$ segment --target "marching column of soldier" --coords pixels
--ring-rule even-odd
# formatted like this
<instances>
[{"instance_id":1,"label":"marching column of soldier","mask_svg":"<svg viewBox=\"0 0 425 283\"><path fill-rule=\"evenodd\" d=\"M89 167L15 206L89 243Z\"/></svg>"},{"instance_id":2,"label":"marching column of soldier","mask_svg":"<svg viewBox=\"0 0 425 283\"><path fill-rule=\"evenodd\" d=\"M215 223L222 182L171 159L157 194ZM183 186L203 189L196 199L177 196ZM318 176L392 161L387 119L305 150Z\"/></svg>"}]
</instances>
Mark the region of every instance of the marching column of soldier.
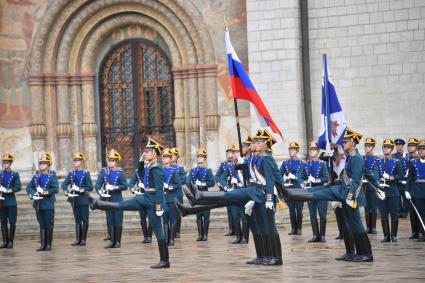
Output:
<instances>
[{"instance_id":1,"label":"marching column of soldier","mask_svg":"<svg viewBox=\"0 0 425 283\"><path fill-rule=\"evenodd\" d=\"M234 244L247 244L251 230L257 256L247 264L282 265L281 243L274 220L278 201L285 201L289 207L290 235L302 235L303 202L308 202L313 238L307 242L326 242L325 235L328 200L335 210L338 220L338 226L346 248L346 253L335 259L356 262L374 261L368 234L377 234L376 224L378 211L381 217L383 242L398 242L398 218L410 216L411 232L410 239L425 241L424 221L425 217L425 141L410 137L407 142L407 153L402 152L406 141L386 139L382 142L382 159L373 154L377 141L372 137L366 138L364 144L364 157L359 154L357 147L363 135L347 127L343 142L346 158L345 168L339 176L331 180L329 166L319 159L319 151L316 141L310 141L308 148L308 160L304 161L297 158L301 145L296 140L289 143L289 159L278 166L272 154L272 146L277 142L267 130L258 130L256 134L242 142L242 150L233 144L226 148L226 161L221 163L216 175L207 166L207 150L200 148L196 154L197 164L186 173L185 167L178 165L180 150L176 148L165 148L151 138L145 147L137 168L128 183L119 164L122 158L114 148L107 153L107 167L102 169L94 187L89 172L84 169L85 155L76 151L73 156L73 170L68 173L61 186L74 215L76 238L72 246L86 246L89 223L89 208L105 210L110 243L104 248L120 248L123 228L123 214L125 210L139 211L144 239L142 243L151 243L153 230L158 243L160 262L151 268L166 268L170 266L168 247L174 245L175 239L180 237L181 218L190 214L196 214L198 231L197 241L207 241L211 208L228 207L229 232L225 235L235 235ZM33 203L37 220L40 226L40 246L36 251L49 251L52 247L55 211L55 195L59 190L58 176L51 168L53 160L49 152L41 152L39 160L39 167L27 186L26 191ZM15 158L10 154L3 154L0 176L0 216L3 241L0 248L13 249L17 215L17 204L15 194L22 189L18 172L11 170ZM123 200L121 192L129 189L134 196L131 200ZM360 218L359 209L364 205L365 228ZM99 200L88 193L94 190L99 194ZM191 204L182 204L184 194ZM217 185L220 190L211 189ZM316 220L319 211L320 221Z\"/></svg>"}]
</instances>

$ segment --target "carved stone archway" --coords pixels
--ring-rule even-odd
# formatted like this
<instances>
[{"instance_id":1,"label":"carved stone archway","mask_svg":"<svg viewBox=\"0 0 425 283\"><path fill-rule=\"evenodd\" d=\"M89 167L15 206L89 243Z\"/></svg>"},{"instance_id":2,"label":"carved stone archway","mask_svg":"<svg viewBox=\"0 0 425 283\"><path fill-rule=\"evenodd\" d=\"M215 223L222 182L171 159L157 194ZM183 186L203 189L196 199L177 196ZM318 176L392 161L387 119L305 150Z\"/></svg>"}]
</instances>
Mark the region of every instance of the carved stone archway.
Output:
<instances>
[{"instance_id":1,"label":"carved stone archway","mask_svg":"<svg viewBox=\"0 0 425 283\"><path fill-rule=\"evenodd\" d=\"M177 146L183 149L183 160L188 166L196 149L200 147L217 148L219 119L217 112L216 64L212 42L202 16L190 1L182 0L163 0L159 1L143 0L131 0L124 2L119 0L99 1L80 1L64 0L56 2L50 7L39 28L34 40L31 52L31 73L29 82L31 99L31 132L34 151L49 150L54 153L57 169L60 173L69 169L72 150L82 150L88 157L87 167L92 173L98 169L100 140L99 133L97 74L103 51L114 44L108 41L116 30L132 25L149 30L157 34L168 50L173 68L175 107L176 115L174 123Z\"/></svg>"}]
</instances>

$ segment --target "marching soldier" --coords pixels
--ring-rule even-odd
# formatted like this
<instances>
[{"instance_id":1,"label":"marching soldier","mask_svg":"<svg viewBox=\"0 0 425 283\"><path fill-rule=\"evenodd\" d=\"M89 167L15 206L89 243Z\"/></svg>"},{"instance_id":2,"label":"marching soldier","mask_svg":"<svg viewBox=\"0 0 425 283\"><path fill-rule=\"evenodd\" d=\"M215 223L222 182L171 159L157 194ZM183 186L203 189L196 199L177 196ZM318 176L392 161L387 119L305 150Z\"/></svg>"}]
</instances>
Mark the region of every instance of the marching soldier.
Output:
<instances>
[{"instance_id":1,"label":"marching soldier","mask_svg":"<svg viewBox=\"0 0 425 283\"><path fill-rule=\"evenodd\" d=\"M414 159L410 162L405 194L407 201L413 201L413 203L410 213L417 213L413 205L415 205L418 213L417 218L418 216L417 230L421 231L423 236L421 240L425 241L425 229L423 225L425 221L425 140L421 140L418 145L419 157Z\"/></svg>"},{"instance_id":2,"label":"marching soldier","mask_svg":"<svg viewBox=\"0 0 425 283\"><path fill-rule=\"evenodd\" d=\"M213 187L215 183L213 174L211 169L206 167L207 151L203 149L199 149L197 152L197 166L191 169L187 177L187 187L191 189L191 190L208 191L208 188ZM198 236L197 241L208 241L208 231L209 227L210 211L209 210L197 213L197 220Z\"/></svg>"},{"instance_id":3,"label":"marching soldier","mask_svg":"<svg viewBox=\"0 0 425 283\"><path fill-rule=\"evenodd\" d=\"M151 223L147 221L147 209L144 207L140 207L139 213L140 217L142 231L144 239L141 243L151 243L152 239L152 227ZM129 187L132 194L135 194L140 195L145 193L143 186L142 172L139 172L139 169L136 169L129 182Z\"/></svg>"},{"instance_id":4,"label":"marching soldier","mask_svg":"<svg viewBox=\"0 0 425 283\"><path fill-rule=\"evenodd\" d=\"M220 191L224 191L224 187L221 185L220 180L226 169L228 164L233 162L234 146L235 145L229 145L226 149L226 161L222 162L219 167L219 168L216 173L215 177L215 181L220 189ZM234 236L235 232L233 223L233 219L230 206L226 208L228 210L227 211L229 230L225 235L226 236Z\"/></svg>"},{"instance_id":5,"label":"marching soldier","mask_svg":"<svg viewBox=\"0 0 425 283\"><path fill-rule=\"evenodd\" d=\"M307 188L322 186L330 180L326 163L318 159L319 155L319 149L316 141L311 141L309 145L309 152L310 160L305 162L304 163L298 174L297 180L301 187ZM326 242L325 235L327 216L327 201L319 201L313 200L308 203L313 234L313 238L307 242ZM320 231L317 219L317 210L319 211L320 221Z\"/></svg>"},{"instance_id":6,"label":"marching soldier","mask_svg":"<svg viewBox=\"0 0 425 283\"><path fill-rule=\"evenodd\" d=\"M89 225L89 206L88 199L85 193L93 190L93 186L90 174L89 172L82 169L86 157L81 152L75 152L73 158L73 163L75 170L68 173L68 174L61 186L66 196L68 196L67 202L71 203L73 211L76 228L76 240L70 245L75 246L79 245L82 246L86 245L87 234ZM71 186L69 191L67 187Z\"/></svg>"},{"instance_id":7,"label":"marching soldier","mask_svg":"<svg viewBox=\"0 0 425 283\"><path fill-rule=\"evenodd\" d=\"M376 194L375 189L371 183L367 179L363 179L363 189L365 196L366 200L365 213L365 217L367 229L367 234L377 234L376 229L377 212L377 208L378 200ZM375 180L379 180L379 158L372 154L376 144L376 139L369 137L365 139L364 148L365 154L363 157L365 164L365 176L372 176Z\"/></svg>"},{"instance_id":8,"label":"marching soldier","mask_svg":"<svg viewBox=\"0 0 425 283\"><path fill-rule=\"evenodd\" d=\"M404 139L398 138L394 140L395 148L396 148L396 152L392 154L392 157L395 159L400 160L407 155L404 153L404 149L405 141L403 140Z\"/></svg>"},{"instance_id":9,"label":"marching soldier","mask_svg":"<svg viewBox=\"0 0 425 283\"><path fill-rule=\"evenodd\" d=\"M16 228L17 212L17 204L15 194L21 190L21 184L20 180L19 173L11 169L11 166L15 158L10 154L4 154L2 157L2 170L0 173L0 216L2 235L3 243L0 247L1 248L13 249L13 245Z\"/></svg>"},{"instance_id":10,"label":"marching soldier","mask_svg":"<svg viewBox=\"0 0 425 283\"><path fill-rule=\"evenodd\" d=\"M384 156L379 162L380 176L381 182L379 185L385 192L385 199L379 201L378 205L380 212L383 229L384 239L380 242L397 242L398 220L398 211L399 197L400 197L397 184L403 177L403 170L400 162L392 157L391 152L393 151L395 144L391 139L385 139L383 143L382 149ZM389 213L391 216L391 231L388 217Z\"/></svg>"},{"instance_id":11,"label":"marching soldier","mask_svg":"<svg viewBox=\"0 0 425 283\"><path fill-rule=\"evenodd\" d=\"M97 200L89 196L90 205L91 209L95 209L115 211L122 211L126 210L131 211L139 211L141 207L146 207L148 216L158 242L160 257L160 262L157 264L150 267L154 269L163 268L169 268L170 266L168 248L164 234L162 219L162 216L166 208L163 188L164 184L164 172L163 167L159 164L158 159L162 152L164 147L152 139L149 139L139 163L139 171L142 177L145 193L137 195L133 198L125 201L115 202L109 202L101 200Z\"/></svg>"},{"instance_id":12,"label":"marching soldier","mask_svg":"<svg viewBox=\"0 0 425 283\"><path fill-rule=\"evenodd\" d=\"M346 249L346 253L340 257L335 259L356 262L373 262L372 250L368 236L361 221L359 209L357 204L358 198L361 194L362 178L364 171L364 161L355 146L360 142L362 135L347 127L343 140L343 147L346 154L346 161L345 168L342 173L342 184L331 186L312 187L309 192L302 189L298 190L289 190L283 187L283 193L288 199L294 201L302 201L321 200L341 202L342 209L344 210L344 215L343 236Z\"/></svg>"},{"instance_id":13,"label":"marching soldier","mask_svg":"<svg viewBox=\"0 0 425 283\"><path fill-rule=\"evenodd\" d=\"M193 191L194 196L191 200L192 206L187 206L177 202L177 205L181 211L183 216L196 213L203 211L228 205L245 205L245 213L249 215L251 220L251 227L257 256L253 259L247 262L247 264L265 265L282 265L282 253L279 235L276 228L274 219L276 199L274 196L274 188L283 186L283 181L280 175L278 167L274 159L267 151L277 141L265 130L259 130L253 139L251 150L255 153L246 159L238 158L238 164L248 169L251 181L247 187L236 190L227 191L209 192Z\"/></svg>"},{"instance_id":14,"label":"marching soldier","mask_svg":"<svg viewBox=\"0 0 425 283\"><path fill-rule=\"evenodd\" d=\"M184 167L179 165L178 164L178 160L180 157L181 153L179 149L175 147L170 149L173 155L172 158L171 163L174 168L178 171L180 178L180 182L182 186L186 184L186 172ZM175 238L180 238L181 224L181 218L182 218L179 210L176 210L177 214L175 233ZM183 193L181 187L176 191L177 193L177 199L181 202L183 202Z\"/></svg>"},{"instance_id":15,"label":"marching soldier","mask_svg":"<svg viewBox=\"0 0 425 283\"><path fill-rule=\"evenodd\" d=\"M403 180L399 181L398 188L399 188L399 192L401 196L399 200L399 217L406 218L408 213L409 213L410 207L409 201L405 197L406 186L409 166L409 164L413 159L418 158L417 147L420 141L416 138L409 138L407 142L407 152L408 154L404 157L400 159L403 169L404 175ZM415 212L411 215L412 234L414 234L415 229L412 223L416 222ZM413 222L412 219L412 215L415 217Z\"/></svg>"},{"instance_id":16,"label":"marching soldier","mask_svg":"<svg viewBox=\"0 0 425 283\"><path fill-rule=\"evenodd\" d=\"M119 153L115 149L111 149L108 153L108 166L102 169L97 180L95 187L96 191L103 199L117 203L123 200L121 192L127 189L128 185L122 169L118 167L121 157ZM107 211L106 213L108 229L111 239L109 244L104 248L120 248L121 244L122 229L123 223L123 211Z\"/></svg>"},{"instance_id":17,"label":"marching soldier","mask_svg":"<svg viewBox=\"0 0 425 283\"><path fill-rule=\"evenodd\" d=\"M54 224L55 202L55 194L58 193L58 179L55 171L51 171L50 167L52 163L52 158L50 153L42 152L39 161L39 169L32 178L26 189L27 194L29 195L30 199L34 200L33 205L36 211L37 220L40 226L40 242L41 244L37 251L51 251Z\"/></svg>"},{"instance_id":18,"label":"marching soldier","mask_svg":"<svg viewBox=\"0 0 425 283\"><path fill-rule=\"evenodd\" d=\"M176 223L177 213L177 209L175 205L175 199L178 199L179 193L181 190L181 180L178 169L171 164L173 154L171 150L168 148L163 151L162 156L162 164L164 167L164 192L167 208L167 210L164 214L163 218L164 222L164 226L165 238L169 246L173 246L174 242Z\"/></svg>"},{"instance_id":19,"label":"marching soldier","mask_svg":"<svg viewBox=\"0 0 425 283\"><path fill-rule=\"evenodd\" d=\"M280 168L280 172L283 178L284 182L284 186L288 188L300 188L300 185L297 180L298 173L302 167L302 161L298 159L298 155L300 147L299 143L295 141L290 142L288 150L290 159L283 162ZM304 203L302 202L291 202L287 202L290 214L291 230L287 235L302 235L302 214Z\"/></svg>"}]
</instances>

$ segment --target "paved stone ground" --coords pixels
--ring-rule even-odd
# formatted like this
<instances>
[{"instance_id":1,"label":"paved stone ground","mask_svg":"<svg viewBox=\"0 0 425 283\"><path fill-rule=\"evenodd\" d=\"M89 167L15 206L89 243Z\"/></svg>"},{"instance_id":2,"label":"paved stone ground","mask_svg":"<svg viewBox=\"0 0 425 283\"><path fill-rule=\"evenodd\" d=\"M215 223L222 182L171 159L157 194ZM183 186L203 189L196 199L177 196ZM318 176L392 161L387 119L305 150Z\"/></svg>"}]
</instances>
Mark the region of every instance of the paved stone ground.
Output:
<instances>
[{"instance_id":1,"label":"paved stone ground","mask_svg":"<svg viewBox=\"0 0 425 283\"><path fill-rule=\"evenodd\" d=\"M195 231L185 230L182 236L170 250L171 268L166 270L153 270L148 267L159 259L156 242L152 244L141 244L139 236L124 236L122 248L109 250L103 248L105 242L98 238L89 238L87 247L73 247L69 245L73 239L55 239L52 252L34 252L39 244L34 240L24 240L16 241L14 250L0 250L0 282L156 282L267 282L282 281L286 282L339 281L385 281L389 282L414 281L425 281L425 242L419 243L408 239L409 233L409 220L403 219L400 224L399 243L380 244L381 234L371 236L375 262L359 264L335 261L334 258L344 252L343 242L333 239L336 235L335 223L328 225L328 242L323 244L306 243L311 236L311 230L304 226L304 236L288 236L286 230L279 229L283 245L284 265L276 267L250 266L244 263L256 254L252 242L248 245L230 245L231 237L224 237L224 230L211 230L209 242L195 242Z\"/></svg>"}]
</instances>

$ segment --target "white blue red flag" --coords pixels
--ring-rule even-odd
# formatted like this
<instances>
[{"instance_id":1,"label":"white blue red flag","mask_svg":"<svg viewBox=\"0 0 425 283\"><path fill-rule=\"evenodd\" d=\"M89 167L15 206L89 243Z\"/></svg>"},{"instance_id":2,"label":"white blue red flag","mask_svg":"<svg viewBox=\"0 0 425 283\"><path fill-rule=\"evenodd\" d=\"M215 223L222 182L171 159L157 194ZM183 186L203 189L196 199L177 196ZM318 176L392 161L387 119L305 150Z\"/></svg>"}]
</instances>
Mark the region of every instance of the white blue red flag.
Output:
<instances>
[{"instance_id":1,"label":"white blue red flag","mask_svg":"<svg viewBox=\"0 0 425 283\"><path fill-rule=\"evenodd\" d=\"M234 99L241 99L249 101L254 104L258 114L260 115L266 125L269 126L272 131L280 135L283 140L283 137L281 132L271 117L261 98L260 97L250 79L238 57L231 43L230 38L229 32L230 31L226 30L225 35L225 40L227 51L228 62L229 68L229 72L231 79L232 91Z\"/></svg>"},{"instance_id":2,"label":"white blue red flag","mask_svg":"<svg viewBox=\"0 0 425 283\"><path fill-rule=\"evenodd\" d=\"M338 174L344 169L345 163L345 157L342 148L342 141L346 128L346 121L340 104L337 95L334 85L330 76L327 61L327 54L323 54L323 70L322 93L321 125L320 135L318 141L318 147L324 150L330 151L330 144L337 144L338 146L339 156L335 163L334 171Z\"/></svg>"}]
</instances>

